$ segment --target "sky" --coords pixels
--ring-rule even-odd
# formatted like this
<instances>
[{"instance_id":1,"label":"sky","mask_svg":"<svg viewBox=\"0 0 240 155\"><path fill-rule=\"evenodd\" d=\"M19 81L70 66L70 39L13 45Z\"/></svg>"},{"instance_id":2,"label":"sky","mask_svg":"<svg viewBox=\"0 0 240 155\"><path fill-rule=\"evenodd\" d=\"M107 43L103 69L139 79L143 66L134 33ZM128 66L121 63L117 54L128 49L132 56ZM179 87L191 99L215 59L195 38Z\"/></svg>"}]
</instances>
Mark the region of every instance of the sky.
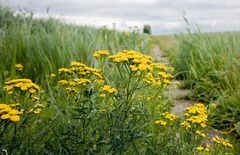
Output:
<instances>
[{"instance_id":1,"label":"sky","mask_svg":"<svg viewBox=\"0 0 240 155\"><path fill-rule=\"evenodd\" d=\"M199 27L201 31L205 32L228 31L240 31L240 0L0 0L0 4L6 5L15 10L23 10L32 11L37 18L45 18L51 16L62 20L69 23L84 25L90 25L98 27L105 26L112 28L114 27L119 30L131 30L131 27L137 26L141 31L144 24L147 24L151 26L153 34L172 34L186 31L187 27L194 28ZM185 21L184 18L188 20L188 25Z\"/></svg>"}]
</instances>

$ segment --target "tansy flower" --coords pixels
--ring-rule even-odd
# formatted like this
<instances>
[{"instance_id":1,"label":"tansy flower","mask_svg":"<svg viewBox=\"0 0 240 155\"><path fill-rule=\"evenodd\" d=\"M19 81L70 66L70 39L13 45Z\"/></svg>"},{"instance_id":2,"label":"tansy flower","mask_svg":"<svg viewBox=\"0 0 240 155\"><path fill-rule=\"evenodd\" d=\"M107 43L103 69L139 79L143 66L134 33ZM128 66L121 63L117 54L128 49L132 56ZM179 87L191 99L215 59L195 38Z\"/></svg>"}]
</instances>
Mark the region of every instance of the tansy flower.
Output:
<instances>
[{"instance_id":1,"label":"tansy flower","mask_svg":"<svg viewBox=\"0 0 240 155\"><path fill-rule=\"evenodd\" d=\"M103 56L108 56L109 54L109 52L105 50L102 50L94 52L93 56L98 59L99 58Z\"/></svg>"},{"instance_id":2,"label":"tansy flower","mask_svg":"<svg viewBox=\"0 0 240 155\"><path fill-rule=\"evenodd\" d=\"M204 138L206 137L206 134L201 132L202 131L197 130L195 133L199 135Z\"/></svg>"},{"instance_id":3,"label":"tansy flower","mask_svg":"<svg viewBox=\"0 0 240 155\"><path fill-rule=\"evenodd\" d=\"M117 92L117 90L111 86L109 85L104 85L102 89L102 91L105 91L111 94Z\"/></svg>"},{"instance_id":4,"label":"tansy flower","mask_svg":"<svg viewBox=\"0 0 240 155\"><path fill-rule=\"evenodd\" d=\"M6 86L4 86L4 88L8 93L9 94L13 94L15 90L19 90L20 89L22 91L27 91L32 94L41 89L40 88L40 87L34 83L29 79L15 79L7 82L5 82Z\"/></svg>"},{"instance_id":5,"label":"tansy flower","mask_svg":"<svg viewBox=\"0 0 240 155\"><path fill-rule=\"evenodd\" d=\"M14 122L18 122L20 119L21 118L17 115L12 115L14 116L10 116L10 120Z\"/></svg>"},{"instance_id":6,"label":"tansy flower","mask_svg":"<svg viewBox=\"0 0 240 155\"><path fill-rule=\"evenodd\" d=\"M54 77L56 77L56 74L51 73L53 74L49 75L53 78Z\"/></svg>"},{"instance_id":7,"label":"tansy flower","mask_svg":"<svg viewBox=\"0 0 240 155\"><path fill-rule=\"evenodd\" d=\"M16 122L20 120L20 116L19 115L23 113L18 111L19 110L13 109L8 105L4 104L1 103L0 106L0 118L4 120L9 120L13 122Z\"/></svg>"},{"instance_id":8,"label":"tansy flower","mask_svg":"<svg viewBox=\"0 0 240 155\"><path fill-rule=\"evenodd\" d=\"M167 124L167 122L165 121L160 120L156 120L154 123L157 125L159 125L166 126Z\"/></svg>"},{"instance_id":9,"label":"tansy flower","mask_svg":"<svg viewBox=\"0 0 240 155\"><path fill-rule=\"evenodd\" d=\"M144 64L139 64L138 69L142 71L147 70L147 66Z\"/></svg>"},{"instance_id":10,"label":"tansy flower","mask_svg":"<svg viewBox=\"0 0 240 155\"><path fill-rule=\"evenodd\" d=\"M16 70L20 71L23 70L23 65L21 64L16 64L15 66Z\"/></svg>"},{"instance_id":11,"label":"tansy flower","mask_svg":"<svg viewBox=\"0 0 240 155\"><path fill-rule=\"evenodd\" d=\"M196 148L198 151L204 151L204 147L200 146Z\"/></svg>"}]
</instances>

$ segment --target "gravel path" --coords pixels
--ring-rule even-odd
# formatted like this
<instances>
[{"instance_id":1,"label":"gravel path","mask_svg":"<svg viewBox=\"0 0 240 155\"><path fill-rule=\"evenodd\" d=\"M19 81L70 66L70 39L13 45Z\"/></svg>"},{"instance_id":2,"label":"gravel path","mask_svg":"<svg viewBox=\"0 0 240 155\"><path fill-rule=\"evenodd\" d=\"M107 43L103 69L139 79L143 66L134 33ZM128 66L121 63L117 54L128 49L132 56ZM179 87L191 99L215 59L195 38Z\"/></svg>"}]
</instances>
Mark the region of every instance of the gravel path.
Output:
<instances>
[{"instance_id":1,"label":"gravel path","mask_svg":"<svg viewBox=\"0 0 240 155\"><path fill-rule=\"evenodd\" d=\"M190 91L189 89L181 89L177 83L182 83L182 81L174 80L173 82L174 84L168 88L166 89L166 93L168 93L175 101L175 105L172 110L173 113L179 116L181 116L182 115L185 108L189 106L193 105L197 102L193 101L184 99L189 95ZM152 52L153 62L161 63L167 65L165 66L169 66L169 62L166 56L164 56L164 53L160 50L159 46L155 45L153 48Z\"/></svg>"},{"instance_id":2,"label":"gravel path","mask_svg":"<svg viewBox=\"0 0 240 155\"><path fill-rule=\"evenodd\" d=\"M173 83L174 84L170 86L166 89L166 93L175 100L175 104L173 108L172 109L172 113L173 113L178 116L181 117L183 116L184 109L189 106L193 105L197 103L196 101L187 100L186 98L190 92L190 90L188 89L181 89L177 83L181 83L180 84L184 81L174 80ZM167 58L157 45L155 45L152 51L153 62L166 64L166 66L170 66ZM211 129L206 132L208 138L204 141L207 143L211 143L211 138L215 136L221 136L221 132L217 130L213 129Z\"/></svg>"}]
</instances>

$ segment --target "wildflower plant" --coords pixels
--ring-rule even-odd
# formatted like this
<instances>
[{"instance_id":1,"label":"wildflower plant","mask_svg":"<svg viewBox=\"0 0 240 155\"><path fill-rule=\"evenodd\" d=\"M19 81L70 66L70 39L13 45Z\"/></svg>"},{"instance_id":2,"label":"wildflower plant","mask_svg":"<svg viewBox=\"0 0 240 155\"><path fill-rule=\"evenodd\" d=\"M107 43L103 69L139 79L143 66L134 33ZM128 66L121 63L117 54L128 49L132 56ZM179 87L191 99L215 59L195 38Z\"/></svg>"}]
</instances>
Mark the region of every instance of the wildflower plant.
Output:
<instances>
[{"instance_id":1,"label":"wildflower plant","mask_svg":"<svg viewBox=\"0 0 240 155\"><path fill-rule=\"evenodd\" d=\"M206 107L201 103L197 103L196 105L190 106L186 108L182 118L181 117L177 118L174 114L167 112L162 113L159 118L154 121L155 129L155 137L152 144L154 149L152 151L162 150L163 152L167 152L173 154L180 154L186 152L193 154L220 154L231 153L233 146L229 141L222 138L216 136L211 139L206 133L207 123L208 119L208 115ZM211 141L211 143L208 142Z\"/></svg>"},{"instance_id":2,"label":"wildflower plant","mask_svg":"<svg viewBox=\"0 0 240 155\"><path fill-rule=\"evenodd\" d=\"M5 104L1 103L0 106L0 125L1 129L0 130L1 138L0 148L9 151L9 153L13 153L13 151L20 147L21 139L20 137L24 136L25 137L30 137L24 134L28 129L28 125L33 123L37 121L36 116L40 114L42 110L45 106L39 102L39 93L40 87L29 79L16 79L5 82L5 86L3 87L7 94L7 99L9 103Z\"/></svg>"},{"instance_id":3,"label":"wildflower plant","mask_svg":"<svg viewBox=\"0 0 240 155\"><path fill-rule=\"evenodd\" d=\"M61 91L58 91L58 97L67 102L69 106L61 107L68 110L68 118L72 123L68 130L73 134L84 141L84 143L78 145L84 151L81 153L94 152L100 148L94 148L94 145L105 142L105 148L114 154L125 152L129 147L132 152L138 153L139 150L137 141L147 136L147 134L143 132L148 127L147 123L155 109L158 97L163 93L163 89L170 85L173 77L166 66L159 64L153 64L151 57L132 50L125 50L114 55L109 55L109 51L101 50L95 52L93 55L99 64L100 68L98 69L90 67L82 63L76 61L72 62L69 68L60 68L56 77L58 80L57 84ZM143 90L154 96L150 104L145 104L151 100L146 100ZM96 132L96 128L98 133L105 132L100 137L104 138L101 140L96 139L96 135L93 136L93 132ZM81 128L76 134L75 128ZM137 100L139 96L143 96L141 100ZM97 123L97 119L101 124ZM89 130L89 128L93 129L95 130ZM150 113L148 111L152 109Z\"/></svg>"}]
</instances>

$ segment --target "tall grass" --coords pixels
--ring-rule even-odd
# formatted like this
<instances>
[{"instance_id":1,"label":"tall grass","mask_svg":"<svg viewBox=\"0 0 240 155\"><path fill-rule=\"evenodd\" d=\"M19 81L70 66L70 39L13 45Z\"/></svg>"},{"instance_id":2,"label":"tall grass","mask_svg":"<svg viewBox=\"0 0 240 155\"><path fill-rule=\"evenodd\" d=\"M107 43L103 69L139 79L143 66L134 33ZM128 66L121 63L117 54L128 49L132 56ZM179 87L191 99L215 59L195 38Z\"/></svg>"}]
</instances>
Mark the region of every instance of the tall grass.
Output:
<instances>
[{"instance_id":1,"label":"tall grass","mask_svg":"<svg viewBox=\"0 0 240 155\"><path fill-rule=\"evenodd\" d=\"M45 79L45 75L56 71L57 68L64 66L71 60L76 60L81 61L87 64L94 64L91 57L93 51L103 49L109 50L111 53L125 49L131 49L141 51L148 53L150 49L149 38L145 35L140 35L136 30L130 33L126 32L121 33L114 30L109 30L103 27L98 29L92 27L84 26L68 25L60 21L51 18L47 19L34 19L32 14L27 14L15 15L12 11L5 7L0 7L0 66L1 80L7 76L15 77L15 64L20 63L24 65L24 74L35 81L41 81Z\"/></svg>"},{"instance_id":2,"label":"tall grass","mask_svg":"<svg viewBox=\"0 0 240 155\"><path fill-rule=\"evenodd\" d=\"M193 89L195 95L198 99L203 100L209 102L217 98L227 91L228 92L233 92L237 89L239 89L240 83L240 77L239 79L240 71L240 35L233 33L222 33L210 34L198 32L196 33L192 33L184 34L177 36L178 40L178 45L177 54L175 54L174 63L176 70L179 74L179 78L187 80L189 88Z\"/></svg>"},{"instance_id":3,"label":"tall grass","mask_svg":"<svg viewBox=\"0 0 240 155\"><path fill-rule=\"evenodd\" d=\"M214 127L219 129L223 129L229 133L237 133L237 129L240 123L240 117L239 119L240 109L239 99L240 89L240 33L235 32L229 33L204 33L197 31L193 33L181 34L176 36L177 41L173 50L168 52L173 66L175 67L177 78L185 80L186 86L192 90L194 99L201 100L213 106L210 117Z\"/></svg>"}]
</instances>

